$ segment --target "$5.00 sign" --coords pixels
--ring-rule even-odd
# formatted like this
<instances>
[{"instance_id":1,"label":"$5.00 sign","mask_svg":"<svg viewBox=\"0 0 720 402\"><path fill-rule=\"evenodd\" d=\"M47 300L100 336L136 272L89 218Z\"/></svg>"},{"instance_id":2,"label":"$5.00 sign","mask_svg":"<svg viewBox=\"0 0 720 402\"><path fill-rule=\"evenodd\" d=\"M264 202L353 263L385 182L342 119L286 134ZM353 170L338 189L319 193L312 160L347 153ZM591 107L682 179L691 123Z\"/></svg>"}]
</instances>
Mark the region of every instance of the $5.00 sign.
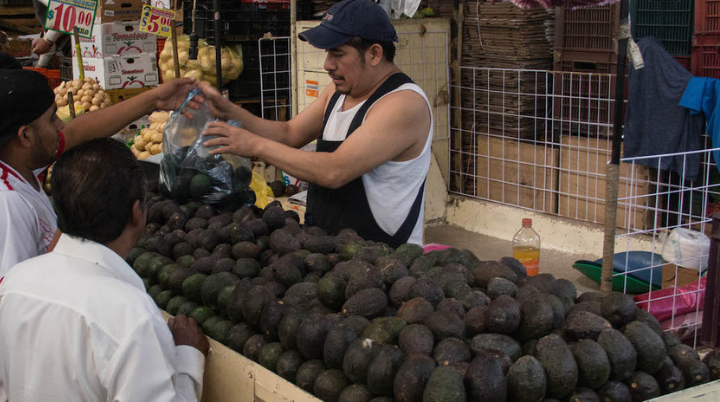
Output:
<instances>
[{"instance_id":1,"label":"$5.00 sign","mask_svg":"<svg viewBox=\"0 0 720 402\"><path fill-rule=\"evenodd\" d=\"M173 11L153 7L148 5L144 5L141 18L139 31L170 38L171 36L171 26L175 15Z\"/></svg>"},{"instance_id":2,"label":"$5.00 sign","mask_svg":"<svg viewBox=\"0 0 720 402\"><path fill-rule=\"evenodd\" d=\"M44 28L47 29L73 34L73 28L77 27L79 36L85 38L91 38L97 5L97 0L49 0Z\"/></svg>"}]
</instances>

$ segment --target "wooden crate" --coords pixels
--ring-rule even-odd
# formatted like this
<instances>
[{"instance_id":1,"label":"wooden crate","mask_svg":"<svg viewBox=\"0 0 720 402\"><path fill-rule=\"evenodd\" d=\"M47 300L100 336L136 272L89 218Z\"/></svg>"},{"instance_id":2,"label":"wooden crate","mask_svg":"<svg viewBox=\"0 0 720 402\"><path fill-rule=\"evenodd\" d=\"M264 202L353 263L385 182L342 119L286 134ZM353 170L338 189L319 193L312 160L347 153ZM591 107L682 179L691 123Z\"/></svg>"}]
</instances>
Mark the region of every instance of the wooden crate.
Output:
<instances>
[{"instance_id":1,"label":"wooden crate","mask_svg":"<svg viewBox=\"0 0 720 402\"><path fill-rule=\"evenodd\" d=\"M611 155L611 140L564 136L561 138L560 158L559 201L559 215L565 217L598 223L604 223L605 215L606 182L606 167ZM651 183L650 169L645 166L621 164L618 197L617 226L621 228L643 230L652 226L653 213L646 207L654 205L654 187Z\"/></svg>"},{"instance_id":2,"label":"wooden crate","mask_svg":"<svg viewBox=\"0 0 720 402\"><path fill-rule=\"evenodd\" d=\"M477 135L475 144L474 171L478 177L468 177L466 181L466 193L490 200L550 213L555 213L557 200L555 189L557 185L556 175L559 157L557 151L550 146L512 139L507 139L482 135Z\"/></svg>"}]
</instances>

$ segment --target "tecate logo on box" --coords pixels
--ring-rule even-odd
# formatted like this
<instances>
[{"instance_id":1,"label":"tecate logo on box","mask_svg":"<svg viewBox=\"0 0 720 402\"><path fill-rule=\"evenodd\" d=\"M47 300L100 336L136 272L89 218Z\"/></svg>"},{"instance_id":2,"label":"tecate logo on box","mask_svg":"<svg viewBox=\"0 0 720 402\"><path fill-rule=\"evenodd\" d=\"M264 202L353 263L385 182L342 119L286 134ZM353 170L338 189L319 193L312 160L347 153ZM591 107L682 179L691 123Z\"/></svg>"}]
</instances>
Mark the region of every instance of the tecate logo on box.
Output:
<instances>
[{"instance_id":1,"label":"tecate logo on box","mask_svg":"<svg viewBox=\"0 0 720 402\"><path fill-rule=\"evenodd\" d=\"M131 22L116 22L100 24L95 24L92 37L89 39L81 39L80 42L83 57L94 58L100 58L109 57L115 55L126 55L157 52L157 43L156 38L152 35L139 31L139 21L133 21ZM72 56L74 57L76 52L73 37Z\"/></svg>"}]
</instances>

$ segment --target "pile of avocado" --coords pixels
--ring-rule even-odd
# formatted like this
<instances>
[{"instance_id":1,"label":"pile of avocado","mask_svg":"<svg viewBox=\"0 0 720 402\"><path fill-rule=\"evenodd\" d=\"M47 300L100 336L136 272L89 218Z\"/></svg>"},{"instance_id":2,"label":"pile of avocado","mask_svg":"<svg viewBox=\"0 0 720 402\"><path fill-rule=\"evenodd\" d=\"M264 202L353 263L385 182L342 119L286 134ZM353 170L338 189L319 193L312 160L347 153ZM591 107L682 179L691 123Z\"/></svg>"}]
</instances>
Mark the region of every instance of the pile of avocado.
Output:
<instances>
[{"instance_id":1,"label":"pile of avocado","mask_svg":"<svg viewBox=\"0 0 720 402\"><path fill-rule=\"evenodd\" d=\"M192 202L181 205L156 195L149 200L149 221L144 236L127 258L159 307L172 314L186 314L195 318L208 335L325 401L355 402L560 401L642 401L720 378L720 354L710 353L702 362L694 349L681 343L672 333L663 332L657 320L645 310L637 308L631 297L616 292L607 296L592 292L578 295L572 282L543 273L529 278L518 260L483 261L467 250L450 249L425 253L420 246L408 244L395 248L363 239L350 229L331 236L319 228L300 225L298 215L273 202L263 210L247 206L230 213Z\"/></svg>"}]
</instances>

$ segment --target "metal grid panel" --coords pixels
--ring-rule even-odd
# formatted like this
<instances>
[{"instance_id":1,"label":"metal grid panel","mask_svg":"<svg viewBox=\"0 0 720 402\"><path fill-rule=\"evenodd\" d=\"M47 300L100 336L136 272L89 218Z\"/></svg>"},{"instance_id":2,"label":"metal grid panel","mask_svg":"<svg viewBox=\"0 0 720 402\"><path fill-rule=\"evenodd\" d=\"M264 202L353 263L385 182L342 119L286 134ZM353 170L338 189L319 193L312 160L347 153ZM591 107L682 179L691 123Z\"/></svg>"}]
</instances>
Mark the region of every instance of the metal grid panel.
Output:
<instances>
[{"instance_id":1,"label":"metal grid panel","mask_svg":"<svg viewBox=\"0 0 720 402\"><path fill-rule=\"evenodd\" d=\"M259 57L260 61L261 113L261 118L279 121L286 121L291 114L292 97L291 82L291 72L290 37L276 37L274 38L258 40Z\"/></svg>"},{"instance_id":2,"label":"metal grid panel","mask_svg":"<svg viewBox=\"0 0 720 402\"><path fill-rule=\"evenodd\" d=\"M452 88L460 92L461 104L452 106L461 116L460 121L453 121L451 151L451 191L459 194L589 222L604 222L605 202L605 166L610 158L614 95L615 75L573 72L462 67L461 84ZM626 166L621 169L620 194L649 194L651 188L640 188L640 183L630 181L630 177L646 177L647 168ZM648 225L644 209L619 210L617 226L643 229Z\"/></svg>"},{"instance_id":3,"label":"metal grid panel","mask_svg":"<svg viewBox=\"0 0 720 402\"><path fill-rule=\"evenodd\" d=\"M652 174L645 178L631 177L632 181L656 189L651 196L653 203L646 203L645 196L632 193L618 197L619 207L630 209L643 208L649 212L655 225L645 230L631 229L619 232L616 236L616 243L629 249L637 249L640 244L645 250L653 253L650 263L634 267L628 255L623 263L627 267L631 267L632 275L645 275L650 283L661 283L662 290L654 289L648 283L647 292L640 306L652 312L664 311L661 321L664 330L674 332L683 340L698 346L698 329L702 322L702 301L704 297L705 283L701 276L707 263L710 251L693 242L682 243L682 253L674 253L674 245L666 239L674 229L682 228L694 231L696 236L711 235L711 214L720 211L720 174L712 158L712 153L720 150L716 148L707 150L622 159L623 164L631 166L650 165ZM699 176L691 180L685 175L661 170L660 166L669 159L677 160L681 158L683 166L695 158L699 159L700 171ZM613 276L620 276L627 291L628 273L616 272ZM670 257L677 260L666 262L663 257ZM663 249L670 246L670 250Z\"/></svg>"}]
</instances>

